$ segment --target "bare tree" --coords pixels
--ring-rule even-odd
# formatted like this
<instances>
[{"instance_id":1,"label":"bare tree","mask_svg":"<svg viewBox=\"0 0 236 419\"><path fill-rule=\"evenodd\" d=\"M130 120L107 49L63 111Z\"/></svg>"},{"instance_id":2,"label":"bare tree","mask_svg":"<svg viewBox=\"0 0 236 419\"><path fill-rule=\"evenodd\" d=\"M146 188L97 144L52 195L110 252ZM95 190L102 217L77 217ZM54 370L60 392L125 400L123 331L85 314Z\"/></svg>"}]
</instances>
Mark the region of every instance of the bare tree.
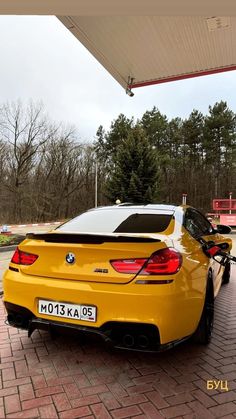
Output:
<instances>
[{"instance_id":1,"label":"bare tree","mask_svg":"<svg viewBox=\"0 0 236 419\"><path fill-rule=\"evenodd\" d=\"M9 154L8 181L6 185L8 189L12 194L13 210L13 218L17 221L22 220L22 206L25 196L25 191L24 186L28 181L35 164L38 151L56 133L57 128L49 123L49 121L44 112L42 104L34 104L31 102L27 107L23 107L20 101L16 103L2 105L0 120L0 132L2 137L8 145L9 149Z\"/></svg>"},{"instance_id":2,"label":"bare tree","mask_svg":"<svg viewBox=\"0 0 236 419\"><path fill-rule=\"evenodd\" d=\"M8 214L10 210L9 208L8 199L8 192L6 188L6 183L8 180L8 172L9 150L7 143L0 139L0 223L4 223L4 219L3 214Z\"/></svg>"},{"instance_id":3,"label":"bare tree","mask_svg":"<svg viewBox=\"0 0 236 419\"><path fill-rule=\"evenodd\" d=\"M54 137L43 146L40 155L40 160L37 169L37 173L35 179L39 179L44 186L38 194L38 199L39 219L43 218L54 219L68 217L71 209L70 204L71 198L77 194L77 190L81 187L83 180L81 176L82 164L81 158L82 156L82 145L75 141L75 130L71 127L68 128L61 128Z\"/></svg>"}]
</instances>

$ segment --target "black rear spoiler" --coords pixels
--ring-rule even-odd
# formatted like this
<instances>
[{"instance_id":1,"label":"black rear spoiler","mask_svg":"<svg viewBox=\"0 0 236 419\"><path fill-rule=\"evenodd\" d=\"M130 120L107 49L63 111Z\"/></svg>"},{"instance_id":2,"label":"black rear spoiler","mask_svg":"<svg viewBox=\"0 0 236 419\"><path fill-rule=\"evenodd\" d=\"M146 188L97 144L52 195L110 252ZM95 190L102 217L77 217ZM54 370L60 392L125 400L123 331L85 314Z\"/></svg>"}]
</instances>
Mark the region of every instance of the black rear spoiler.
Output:
<instances>
[{"instance_id":1,"label":"black rear spoiler","mask_svg":"<svg viewBox=\"0 0 236 419\"><path fill-rule=\"evenodd\" d=\"M160 242L161 240L157 238L153 237L142 237L136 236L108 235L92 234L58 233L30 233L26 234L26 239L41 240L46 242L55 243L76 243L97 244L101 244L105 242L122 243L143 243Z\"/></svg>"}]
</instances>

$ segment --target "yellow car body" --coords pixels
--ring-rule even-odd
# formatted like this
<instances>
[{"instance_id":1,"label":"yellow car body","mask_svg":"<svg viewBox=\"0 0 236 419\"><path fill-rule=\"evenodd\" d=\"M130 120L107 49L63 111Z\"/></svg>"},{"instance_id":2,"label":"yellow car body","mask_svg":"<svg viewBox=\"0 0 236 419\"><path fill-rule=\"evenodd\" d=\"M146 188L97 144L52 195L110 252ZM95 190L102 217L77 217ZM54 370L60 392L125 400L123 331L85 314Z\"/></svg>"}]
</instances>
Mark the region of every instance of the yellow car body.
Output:
<instances>
[{"instance_id":1,"label":"yellow car body","mask_svg":"<svg viewBox=\"0 0 236 419\"><path fill-rule=\"evenodd\" d=\"M186 212L194 209L184 206L175 207L171 206L148 205L129 207L130 212L151 209L152 213L171 213L170 222L165 230L157 233L98 233L94 235L90 233L66 232L67 224L45 235L30 235L19 246L19 250L25 254L38 255L37 260L31 265L11 262L9 268L5 273L3 283L5 304L8 314L8 322L14 326L28 329L30 333L36 328L46 329L53 326L74 328L81 331L97 333L111 341L117 346L138 349L150 349L158 349L180 341L194 334L199 324L205 304L207 282L210 271L211 275L214 297L216 297L221 287L224 267L205 254L200 243L186 229ZM175 249L181 256L181 265L176 273L165 275L160 274L145 275L141 270L138 274L117 272L111 264L111 260L147 260L154 253L164 248ZM93 319L84 319L60 317L58 310L63 310L64 304L68 304L67 313L71 315L70 307L96 307L96 313ZM215 231L203 236L205 240L212 240L216 243L228 243L229 249L232 245L231 241ZM91 210L96 217L101 210L106 218L107 211L117 211L117 206ZM53 302L53 315L41 311L46 310L42 302ZM74 258L76 263L67 263L71 254ZM95 237L95 243L90 242L86 237ZM41 303L39 314L39 299ZM47 305L47 311L52 306Z\"/></svg>"}]
</instances>

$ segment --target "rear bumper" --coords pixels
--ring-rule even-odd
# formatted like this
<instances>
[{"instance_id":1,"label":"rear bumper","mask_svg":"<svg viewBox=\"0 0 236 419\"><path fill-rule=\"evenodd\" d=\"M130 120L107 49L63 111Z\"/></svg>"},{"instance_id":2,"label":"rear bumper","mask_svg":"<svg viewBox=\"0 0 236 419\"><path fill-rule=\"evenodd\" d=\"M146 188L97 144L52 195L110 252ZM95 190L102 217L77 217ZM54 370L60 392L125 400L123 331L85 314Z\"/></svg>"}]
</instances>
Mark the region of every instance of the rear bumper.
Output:
<instances>
[{"instance_id":1,"label":"rear bumper","mask_svg":"<svg viewBox=\"0 0 236 419\"><path fill-rule=\"evenodd\" d=\"M102 339L108 345L120 349L150 352L160 352L171 348L188 338L188 337L164 344L160 344L160 338L157 326L141 323L113 322L109 322L98 328L78 325L55 321L48 320L36 317L29 310L11 303L5 302L5 306L8 314L7 319L9 325L22 329L28 330L28 336L30 337L34 330L39 329L49 331L53 336L55 331L70 331L82 333L88 335L94 335L97 337Z\"/></svg>"},{"instance_id":2,"label":"rear bumper","mask_svg":"<svg viewBox=\"0 0 236 419\"><path fill-rule=\"evenodd\" d=\"M40 327L47 327L52 324L84 331L101 334L109 338L108 325L121 325L130 332L130 323L133 328L140 327L141 335L145 329L155 330L156 342L159 345L171 344L193 334L197 327L202 311L204 300L204 290L200 293L201 277L197 285L185 278L181 271L176 274L173 282L168 284L152 285L138 285L133 282L125 285L98 283L89 283L76 281L52 279L27 275L7 270L4 276L4 300L8 313L11 314L12 305L22 308L22 317L29 318L29 322L20 326L26 329ZM97 306L97 319L95 323L61 318L54 316L43 315L38 313L38 298L61 302L92 305ZM16 322L10 319L8 323L17 326Z\"/></svg>"}]
</instances>

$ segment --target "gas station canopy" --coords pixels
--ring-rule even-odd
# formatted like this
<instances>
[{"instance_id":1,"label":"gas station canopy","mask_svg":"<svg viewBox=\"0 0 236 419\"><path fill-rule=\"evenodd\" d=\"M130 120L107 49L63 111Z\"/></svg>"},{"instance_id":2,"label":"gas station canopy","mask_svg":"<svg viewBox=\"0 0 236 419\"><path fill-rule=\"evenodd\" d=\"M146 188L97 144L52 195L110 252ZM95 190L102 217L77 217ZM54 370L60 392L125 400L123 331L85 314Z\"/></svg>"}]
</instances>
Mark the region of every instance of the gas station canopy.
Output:
<instances>
[{"instance_id":1,"label":"gas station canopy","mask_svg":"<svg viewBox=\"0 0 236 419\"><path fill-rule=\"evenodd\" d=\"M54 14L98 60L121 85L130 93L131 88L221 72L236 69L236 7L234 1L226 0L219 2L211 0L206 1L182 0L142 0L53 0L8 0L0 2L0 14Z\"/></svg>"},{"instance_id":2,"label":"gas station canopy","mask_svg":"<svg viewBox=\"0 0 236 419\"><path fill-rule=\"evenodd\" d=\"M236 69L236 17L226 17L174 16L112 16L99 16L93 17L89 16L79 16L75 17L65 17L59 18L65 25L88 49L124 88L128 86L131 88L181 79L191 77Z\"/></svg>"}]
</instances>

